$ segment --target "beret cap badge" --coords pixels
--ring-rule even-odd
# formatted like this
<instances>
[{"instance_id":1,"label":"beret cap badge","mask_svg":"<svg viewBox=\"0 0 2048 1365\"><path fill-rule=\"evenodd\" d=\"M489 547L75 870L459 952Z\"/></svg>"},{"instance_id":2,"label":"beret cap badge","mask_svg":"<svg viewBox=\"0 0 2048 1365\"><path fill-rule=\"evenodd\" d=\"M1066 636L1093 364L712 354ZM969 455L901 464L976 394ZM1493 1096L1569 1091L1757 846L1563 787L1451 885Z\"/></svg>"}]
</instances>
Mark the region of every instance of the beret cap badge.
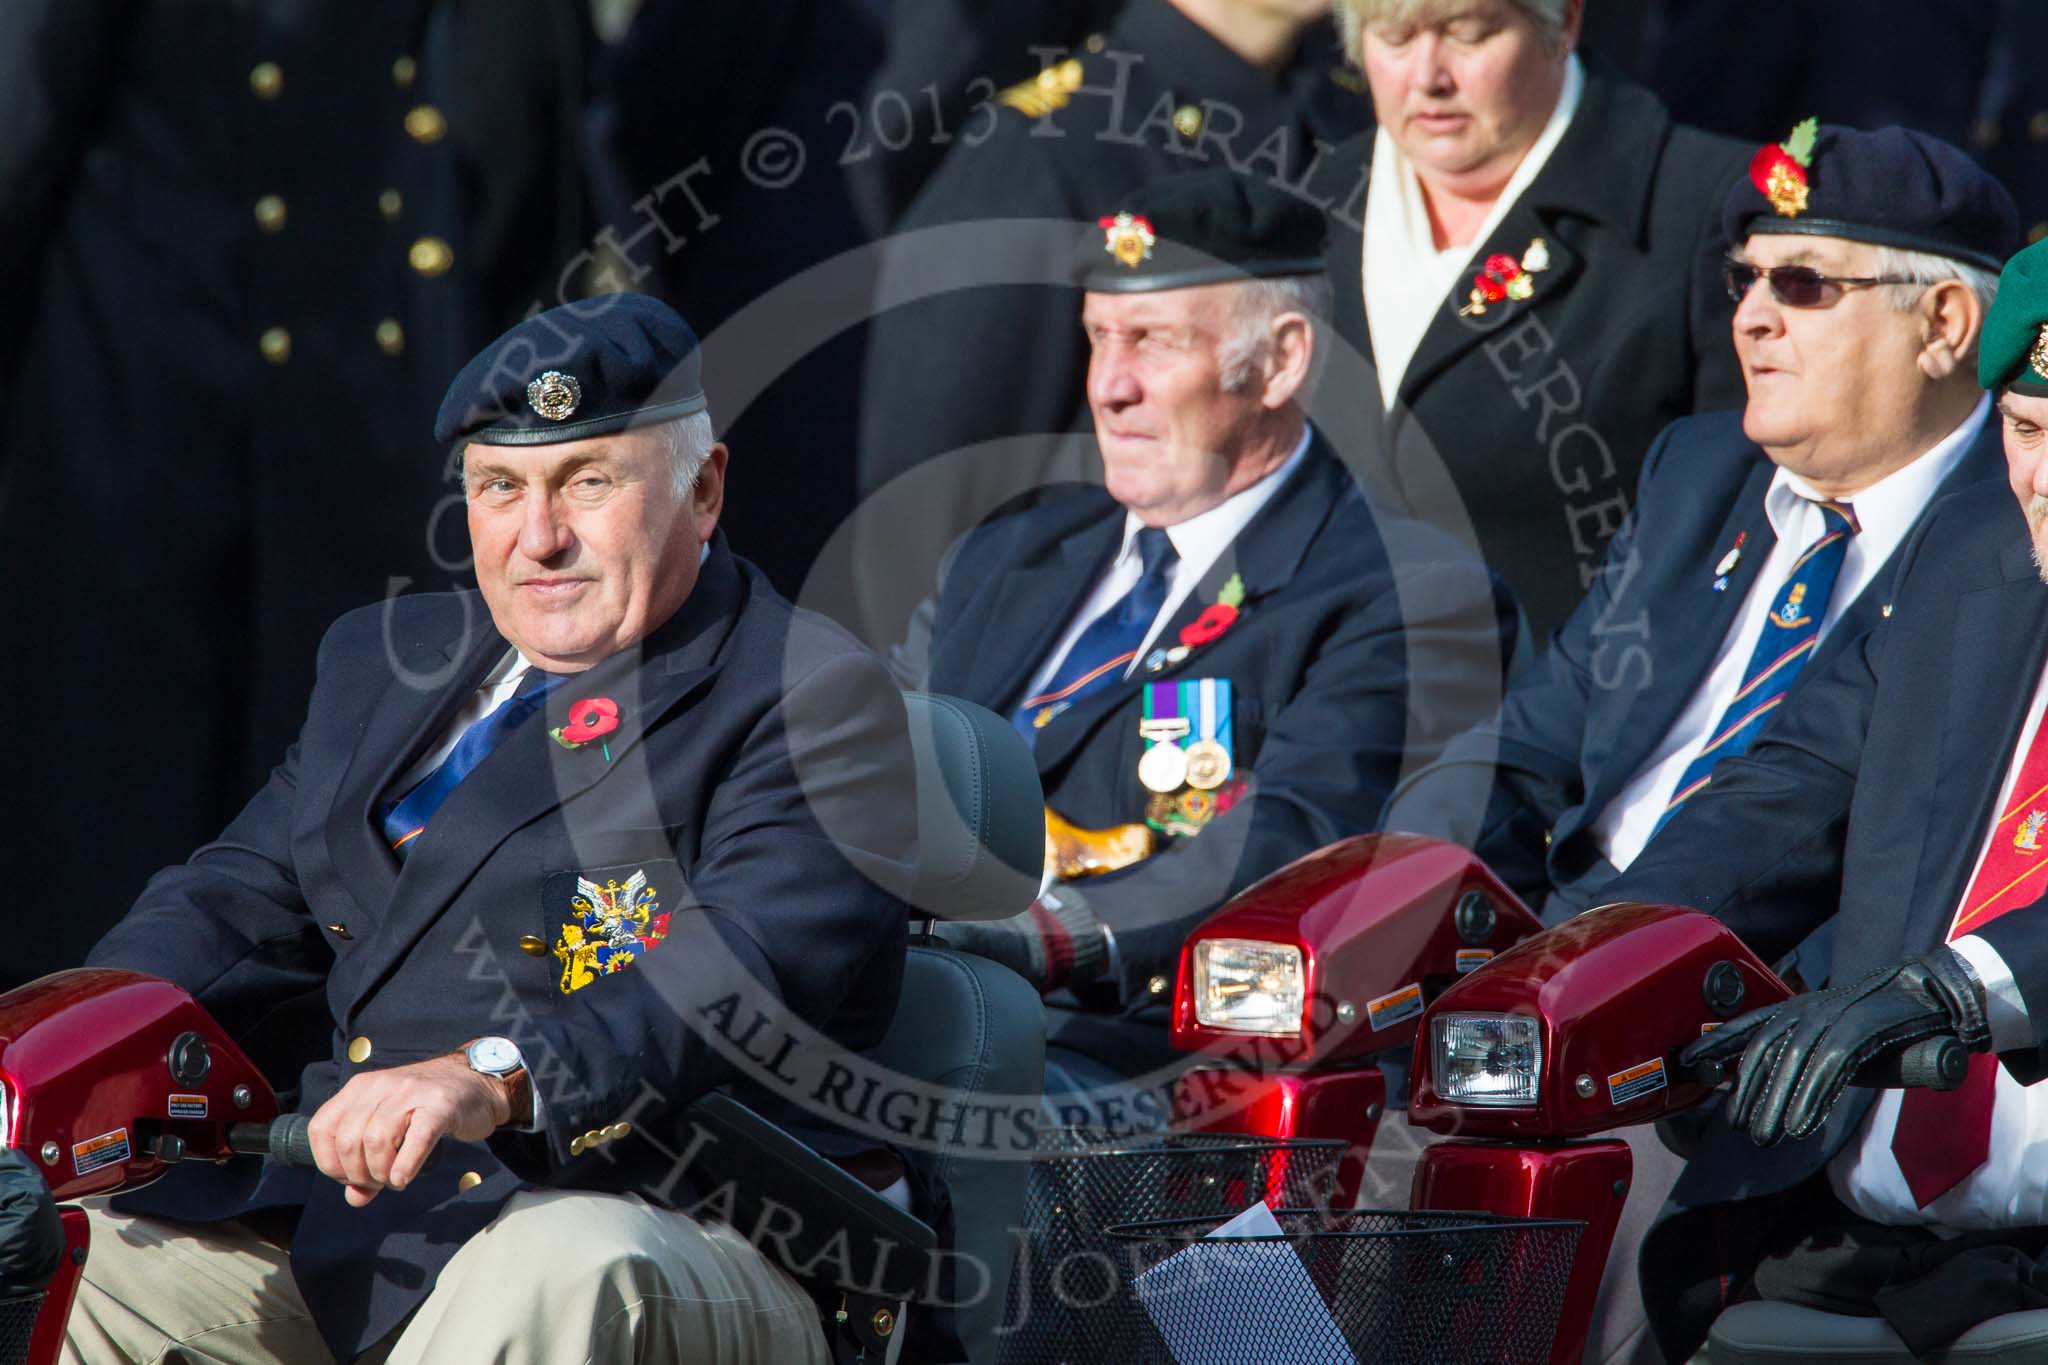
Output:
<instances>
[{"instance_id":1,"label":"beret cap badge","mask_svg":"<svg viewBox=\"0 0 2048 1365\"><path fill-rule=\"evenodd\" d=\"M2041 381L2048 381L2048 324L2043 324L2039 330L2029 356L2029 364L2036 378Z\"/></svg>"},{"instance_id":2,"label":"beret cap badge","mask_svg":"<svg viewBox=\"0 0 2048 1365\"><path fill-rule=\"evenodd\" d=\"M574 414L582 400L581 386L573 376L550 369L529 383L526 390L527 401L536 413L547 420L560 422Z\"/></svg>"},{"instance_id":3,"label":"beret cap badge","mask_svg":"<svg viewBox=\"0 0 2048 1365\"><path fill-rule=\"evenodd\" d=\"M1808 209L1810 186L1806 172L1811 165L1818 129L1817 119L1809 118L1797 125L1783 143L1765 145L1752 158L1749 170L1750 181L1781 217L1795 218Z\"/></svg>"},{"instance_id":4,"label":"beret cap badge","mask_svg":"<svg viewBox=\"0 0 2048 1365\"><path fill-rule=\"evenodd\" d=\"M1104 250L1128 268L1135 269L1145 260L1150 258L1157 239L1152 223L1145 217L1125 211L1098 220L1098 224L1105 232Z\"/></svg>"}]
</instances>

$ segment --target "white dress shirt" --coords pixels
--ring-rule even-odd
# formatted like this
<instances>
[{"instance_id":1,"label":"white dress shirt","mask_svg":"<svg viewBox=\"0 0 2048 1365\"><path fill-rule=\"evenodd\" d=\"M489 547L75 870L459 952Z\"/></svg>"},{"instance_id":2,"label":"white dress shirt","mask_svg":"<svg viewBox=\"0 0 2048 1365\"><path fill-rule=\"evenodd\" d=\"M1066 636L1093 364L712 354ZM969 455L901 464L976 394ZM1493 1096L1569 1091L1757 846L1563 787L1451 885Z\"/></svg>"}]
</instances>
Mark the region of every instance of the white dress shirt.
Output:
<instances>
[{"instance_id":1,"label":"white dress shirt","mask_svg":"<svg viewBox=\"0 0 2048 1365\"><path fill-rule=\"evenodd\" d=\"M1384 406L1391 409L1404 374L1420 342L1464 274L1476 271L1475 258L1551 156L1577 111L1586 79L1578 56L1568 56L1563 87L1551 117L1502 190L1489 215L1471 240L1438 250L1417 172L1383 125L1375 135L1365 211L1362 264L1364 303Z\"/></svg>"},{"instance_id":2,"label":"white dress shirt","mask_svg":"<svg viewBox=\"0 0 2048 1365\"><path fill-rule=\"evenodd\" d=\"M1817 494L1803 480L1780 467L1765 494L1765 510L1776 537L1707 676L1644 765L1590 825L1593 839L1616 869L1626 869L1648 843L1685 770L1700 753L1741 684L1769 614L1795 562L1827 529ZM1822 640L1907 536L1919 515L1979 433L1991 410L1987 395L1962 424L1929 451L1850 498L1860 530L1851 538L1821 626ZM1700 594L1710 593L1715 565L1701 564L1698 582ZM1683 622L1667 621L1660 629L1685 629Z\"/></svg>"},{"instance_id":3,"label":"white dress shirt","mask_svg":"<svg viewBox=\"0 0 2048 1365\"><path fill-rule=\"evenodd\" d=\"M1167 622L1238 535L1304 461L1313 433L1306 425L1299 443L1278 469L1209 510L1165 530L1177 556L1166 599L1154 619L1144 641L1125 670L1126 678L1136 669ZM1127 510L1122 542L1117 555L1076 611L1066 629L1033 676L1023 695L1036 696L1045 689L1080 636L1098 617L1132 590L1143 576L1142 560L1136 549L1136 538L1144 523Z\"/></svg>"},{"instance_id":4,"label":"white dress shirt","mask_svg":"<svg viewBox=\"0 0 2048 1365\"><path fill-rule=\"evenodd\" d=\"M1916 1204L1891 1148L1904 1091L1885 1091L1871 1107L1859 1132L1831 1161L1827 1173L1838 1199L1863 1217L1888 1225L1924 1225L1937 1233L2048 1225L2048 1083L2022 1087L2002 1066L1995 1069L1995 1092L1988 1157L1984 1165L1923 1209ZM2000 1051L2032 1045L2035 1034L2010 968L1988 942L1967 934L1948 944L1966 960L1984 986L1993 1048ZM2043 673L2017 739L1993 811L2003 812L2011 801L2022 764L2048 710L2048 670ZM1997 831L1987 830L1961 895L1967 896Z\"/></svg>"}]
</instances>

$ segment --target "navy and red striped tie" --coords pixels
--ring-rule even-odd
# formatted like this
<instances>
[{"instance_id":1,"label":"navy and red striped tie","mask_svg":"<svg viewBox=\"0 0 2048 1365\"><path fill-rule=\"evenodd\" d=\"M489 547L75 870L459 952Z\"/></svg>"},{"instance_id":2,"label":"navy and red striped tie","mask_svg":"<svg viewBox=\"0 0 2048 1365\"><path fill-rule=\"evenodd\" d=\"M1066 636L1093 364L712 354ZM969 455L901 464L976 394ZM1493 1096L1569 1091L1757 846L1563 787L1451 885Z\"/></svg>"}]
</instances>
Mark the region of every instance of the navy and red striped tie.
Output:
<instances>
[{"instance_id":1,"label":"navy and red striped tie","mask_svg":"<svg viewBox=\"0 0 2048 1365\"><path fill-rule=\"evenodd\" d=\"M1745 752L1783 700L1819 641L1821 627L1851 539L1859 528L1850 504L1816 501L1824 519L1824 533L1802 553L1785 580L1745 672L1742 685L1724 709L1704 748L1687 766L1655 829L1660 832L1685 802L1708 785L1712 768L1720 759Z\"/></svg>"}]
</instances>

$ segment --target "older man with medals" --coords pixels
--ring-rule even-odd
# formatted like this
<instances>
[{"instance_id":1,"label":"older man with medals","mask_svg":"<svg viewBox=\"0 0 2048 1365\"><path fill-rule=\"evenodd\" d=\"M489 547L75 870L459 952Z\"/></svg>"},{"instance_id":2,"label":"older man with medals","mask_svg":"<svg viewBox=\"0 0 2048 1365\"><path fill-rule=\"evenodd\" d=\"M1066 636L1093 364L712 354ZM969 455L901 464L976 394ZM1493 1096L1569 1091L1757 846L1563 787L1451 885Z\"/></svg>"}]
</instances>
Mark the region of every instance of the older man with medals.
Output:
<instances>
[{"instance_id":1,"label":"older man with medals","mask_svg":"<svg viewBox=\"0 0 2048 1365\"><path fill-rule=\"evenodd\" d=\"M1368 826L1394 781L1498 700L1514 611L1499 583L1440 534L1376 509L1304 413L1328 307L1315 209L1262 181L1221 171L1179 177L1108 205L1077 247L1091 359L1088 386L1105 486L1064 489L983 523L954 556L938 595L926 682L1011 715L1033 745L1048 804L1047 884L1038 902L1007 921L948 927L947 938L1014 966L1048 995L1048 1093L1093 1092L1095 1107L1060 1105L1063 1115L1121 1128L1163 1120L1159 1090L1127 1083L1173 1061L1164 1036L1172 976L1183 936L1229 896L1285 863Z\"/></svg>"}]
</instances>

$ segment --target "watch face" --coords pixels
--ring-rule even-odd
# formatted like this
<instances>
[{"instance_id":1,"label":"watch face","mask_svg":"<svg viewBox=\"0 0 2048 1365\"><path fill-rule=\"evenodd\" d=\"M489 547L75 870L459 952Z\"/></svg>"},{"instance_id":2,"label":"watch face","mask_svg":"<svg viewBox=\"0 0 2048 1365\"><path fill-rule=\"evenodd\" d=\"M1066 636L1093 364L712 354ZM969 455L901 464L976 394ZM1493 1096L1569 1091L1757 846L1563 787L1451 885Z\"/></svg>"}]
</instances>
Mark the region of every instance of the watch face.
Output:
<instances>
[{"instance_id":1,"label":"watch face","mask_svg":"<svg viewBox=\"0 0 2048 1365\"><path fill-rule=\"evenodd\" d=\"M521 1064L521 1056L516 1046L508 1039L501 1037L484 1037L472 1044L468 1052L470 1063L474 1069L491 1074L501 1074L515 1069Z\"/></svg>"}]
</instances>

